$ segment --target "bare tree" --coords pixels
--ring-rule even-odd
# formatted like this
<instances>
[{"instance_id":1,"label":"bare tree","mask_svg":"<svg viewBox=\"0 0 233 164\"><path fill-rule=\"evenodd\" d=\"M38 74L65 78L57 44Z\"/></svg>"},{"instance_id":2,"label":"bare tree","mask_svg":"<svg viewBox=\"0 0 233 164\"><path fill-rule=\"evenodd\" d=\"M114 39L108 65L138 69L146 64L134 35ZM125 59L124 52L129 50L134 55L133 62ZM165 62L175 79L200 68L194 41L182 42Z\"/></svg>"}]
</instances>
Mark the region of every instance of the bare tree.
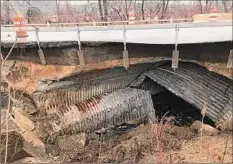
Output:
<instances>
[{"instance_id":1,"label":"bare tree","mask_svg":"<svg viewBox=\"0 0 233 164\"><path fill-rule=\"evenodd\" d=\"M107 0L103 0L103 6L104 12L103 16L105 21L108 21L107 17L108 19L108 9Z\"/></svg>"},{"instance_id":2,"label":"bare tree","mask_svg":"<svg viewBox=\"0 0 233 164\"><path fill-rule=\"evenodd\" d=\"M56 9L58 18L58 22L60 22L60 0L56 0L55 3L56 1Z\"/></svg>"},{"instance_id":3,"label":"bare tree","mask_svg":"<svg viewBox=\"0 0 233 164\"><path fill-rule=\"evenodd\" d=\"M69 0L66 0L66 6L67 14L68 18L67 18L69 22L73 21L74 20L73 16L74 17L73 11L68 1Z\"/></svg>"},{"instance_id":4,"label":"bare tree","mask_svg":"<svg viewBox=\"0 0 233 164\"><path fill-rule=\"evenodd\" d=\"M215 1L216 0L205 0L205 12L208 13L209 13L209 12Z\"/></svg>"},{"instance_id":5,"label":"bare tree","mask_svg":"<svg viewBox=\"0 0 233 164\"><path fill-rule=\"evenodd\" d=\"M102 0L98 0L99 12L100 13L101 21L105 20L104 19L102 5Z\"/></svg>"},{"instance_id":6,"label":"bare tree","mask_svg":"<svg viewBox=\"0 0 233 164\"><path fill-rule=\"evenodd\" d=\"M209 13L210 10L216 0L198 0L200 12L201 14L204 13Z\"/></svg>"},{"instance_id":7,"label":"bare tree","mask_svg":"<svg viewBox=\"0 0 233 164\"><path fill-rule=\"evenodd\" d=\"M202 0L198 0L198 4L199 2L198 6L201 14L203 13Z\"/></svg>"},{"instance_id":8,"label":"bare tree","mask_svg":"<svg viewBox=\"0 0 233 164\"><path fill-rule=\"evenodd\" d=\"M162 0L162 8L161 15L160 19L163 19L166 12L168 8L169 2L169 0Z\"/></svg>"},{"instance_id":9,"label":"bare tree","mask_svg":"<svg viewBox=\"0 0 233 164\"><path fill-rule=\"evenodd\" d=\"M228 12L232 11L232 3L233 5L232 1L223 0L221 1L223 6L224 12ZM231 6L230 4L231 2ZM229 9L228 7L229 5Z\"/></svg>"},{"instance_id":10,"label":"bare tree","mask_svg":"<svg viewBox=\"0 0 233 164\"><path fill-rule=\"evenodd\" d=\"M39 8L35 7L28 7L26 14L28 22L29 23L35 23L38 19L41 14L41 12Z\"/></svg>"},{"instance_id":11,"label":"bare tree","mask_svg":"<svg viewBox=\"0 0 233 164\"><path fill-rule=\"evenodd\" d=\"M121 20L127 20L127 19L123 13L125 12L122 10L124 3L123 5L123 1L113 1L113 2L109 4L109 5L114 12L116 15L117 13L117 15L120 19Z\"/></svg>"},{"instance_id":12,"label":"bare tree","mask_svg":"<svg viewBox=\"0 0 233 164\"><path fill-rule=\"evenodd\" d=\"M142 16L142 20L145 20L144 7L145 0L142 0L141 9Z\"/></svg>"},{"instance_id":13,"label":"bare tree","mask_svg":"<svg viewBox=\"0 0 233 164\"><path fill-rule=\"evenodd\" d=\"M6 18L7 16L6 21L7 19L6 23L9 24L10 24L10 11L9 0L7 0L6 5Z\"/></svg>"},{"instance_id":14,"label":"bare tree","mask_svg":"<svg viewBox=\"0 0 233 164\"><path fill-rule=\"evenodd\" d=\"M129 18L128 7L127 0L125 0L125 10L127 21Z\"/></svg>"}]
</instances>

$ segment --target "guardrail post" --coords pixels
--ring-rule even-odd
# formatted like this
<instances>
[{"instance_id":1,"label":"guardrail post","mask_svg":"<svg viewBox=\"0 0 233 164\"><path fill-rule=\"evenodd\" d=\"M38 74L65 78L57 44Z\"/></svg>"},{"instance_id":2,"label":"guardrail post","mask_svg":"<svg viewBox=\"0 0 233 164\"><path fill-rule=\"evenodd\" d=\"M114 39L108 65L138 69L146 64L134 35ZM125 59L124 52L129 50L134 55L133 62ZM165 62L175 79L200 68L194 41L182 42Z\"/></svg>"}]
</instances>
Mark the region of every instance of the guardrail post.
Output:
<instances>
[{"instance_id":1,"label":"guardrail post","mask_svg":"<svg viewBox=\"0 0 233 164\"><path fill-rule=\"evenodd\" d=\"M94 19L93 24L93 26L96 26L96 21Z\"/></svg>"},{"instance_id":2,"label":"guardrail post","mask_svg":"<svg viewBox=\"0 0 233 164\"><path fill-rule=\"evenodd\" d=\"M179 27L177 23L175 27L175 33L176 31L175 36L175 50L173 50L172 55L172 67L174 70L178 68L179 55L179 51L177 50L178 46L178 37Z\"/></svg>"},{"instance_id":3,"label":"guardrail post","mask_svg":"<svg viewBox=\"0 0 233 164\"><path fill-rule=\"evenodd\" d=\"M81 43L80 36L80 32L79 28L77 28L77 32L78 44L78 48L79 48L78 52L78 56L80 65L85 65L84 57L83 52L81 49Z\"/></svg>"},{"instance_id":4,"label":"guardrail post","mask_svg":"<svg viewBox=\"0 0 233 164\"><path fill-rule=\"evenodd\" d=\"M26 45L24 44L22 48L20 50L20 57L23 58L25 57L25 49Z\"/></svg>"},{"instance_id":5,"label":"guardrail post","mask_svg":"<svg viewBox=\"0 0 233 164\"><path fill-rule=\"evenodd\" d=\"M171 17L170 19L170 23L173 23L173 19Z\"/></svg>"},{"instance_id":6,"label":"guardrail post","mask_svg":"<svg viewBox=\"0 0 233 164\"><path fill-rule=\"evenodd\" d=\"M129 56L126 45L126 33L125 24L123 27L123 41L124 45L123 56L123 65L127 70L129 66L129 58L128 60Z\"/></svg>"},{"instance_id":7,"label":"guardrail post","mask_svg":"<svg viewBox=\"0 0 233 164\"><path fill-rule=\"evenodd\" d=\"M232 69L233 67L233 51L231 48L229 55L228 62L227 63L227 67L228 69Z\"/></svg>"},{"instance_id":8,"label":"guardrail post","mask_svg":"<svg viewBox=\"0 0 233 164\"><path fill-rule=\"evenodd\" d=\"M37 41L38 46L39 48L38 52L40 60L43 65L46 65L45 55L44 55L43 51L40 46L39 36L38 35L39 30L36 26L35 29L35 33Z\"/></svg>"},{"instance_id":9,"label":"guardrail post","mask_svg":"<svg viewBox=\"0 0 233 164\"><path fill-rule=\"evenodd\" d=\"M48 28L49 26L50 28L50 24L49 21L46 22Z\"/></svg>"}]
</instances>

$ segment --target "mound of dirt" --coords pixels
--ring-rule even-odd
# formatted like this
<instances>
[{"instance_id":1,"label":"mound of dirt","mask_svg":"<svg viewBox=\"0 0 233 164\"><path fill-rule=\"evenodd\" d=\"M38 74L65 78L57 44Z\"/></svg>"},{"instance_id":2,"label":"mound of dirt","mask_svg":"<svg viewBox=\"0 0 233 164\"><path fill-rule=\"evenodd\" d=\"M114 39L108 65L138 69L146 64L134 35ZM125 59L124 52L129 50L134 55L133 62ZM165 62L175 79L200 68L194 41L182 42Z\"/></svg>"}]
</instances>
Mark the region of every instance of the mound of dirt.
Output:
<instances>
[{"instance_id":1,"label":"mound of dirt","mask_svg":"<svg viewBox=\"0 0 233 164\"><path fill-rule=\"evenodd\" d=\"M157 124L153 124L143 125L143 124L131 130L124 131L116 130L111 130L100 136L93 134L88 134L87 139L87 145L83 148L81 147L75 151L71 152L66 152L59 149L59 156L69 156L70 161L75 162L87 163L106 162L121 162L134 163L139 162L147 156L155 153L168 152L171 150L176 151L181 150L182 146L182 142L186 140L191 139L196 136L188 127L181 127L169 125Z\"/></svg>"}]
</instances>

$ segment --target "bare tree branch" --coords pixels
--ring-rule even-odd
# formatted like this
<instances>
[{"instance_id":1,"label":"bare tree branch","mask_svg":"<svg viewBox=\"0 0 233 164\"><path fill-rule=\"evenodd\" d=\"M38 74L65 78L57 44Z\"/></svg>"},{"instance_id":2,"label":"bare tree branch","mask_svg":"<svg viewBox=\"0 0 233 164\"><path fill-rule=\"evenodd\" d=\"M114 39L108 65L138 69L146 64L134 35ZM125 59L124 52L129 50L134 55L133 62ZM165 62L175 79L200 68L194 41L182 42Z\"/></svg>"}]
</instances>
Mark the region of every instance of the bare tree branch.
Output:
<instances>
[{"instance_id":1,"label":"bare tree branch","mask_svg":"<svg viewBox=\"0 0 233 164\"><path fill-rule=\"evenodd\" d=\"M142 16L142 20L145 20L144 10L144 6L145 0L142 0L141 9Z\"/></svg>"},{"instance_id":2,"label":"bare tree branch","mask_svg":"<svg viewBox=\"0 0 233 164\"><path fill-rule=\"evenodd\" d=\"M105 20L104 19L102 5L102 0L98 0L99 12L100 13L101 21Z\"/></svg>"}]
</instances>

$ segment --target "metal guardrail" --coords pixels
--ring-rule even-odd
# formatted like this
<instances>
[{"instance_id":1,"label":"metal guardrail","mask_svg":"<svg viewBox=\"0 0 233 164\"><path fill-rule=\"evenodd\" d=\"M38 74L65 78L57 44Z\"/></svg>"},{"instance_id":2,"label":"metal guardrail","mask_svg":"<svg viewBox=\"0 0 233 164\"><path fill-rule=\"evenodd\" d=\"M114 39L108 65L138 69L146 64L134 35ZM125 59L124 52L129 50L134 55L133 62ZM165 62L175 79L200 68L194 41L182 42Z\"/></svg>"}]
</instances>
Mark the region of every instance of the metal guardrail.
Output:
<instances>
[{"instance_id":1,"label":"metal guardrail","mask_svg":"<svg viewBox=\"0 0 233 164\"><path fill-rule=\"evenodd\" d=\"M91 22L87 22L71 23L59 23L41 24L26 24L23 26L28 27L62 27L79 26L97 26L120 25L126 25L131 23L135 25L144 24L155 24L172 23L190 22L192 22L193 19L189 18L191 19L170 19L152 20L144 20L126 21L118 21L100 22L94 22L96 21ZM9 24L11 25L1 25L1 27L14 27L14 24Z\"/></svg>"},{"instance_id":2,"label":"metal guardrail","mask_svg":"<svg viewBox=\"0 0 233 164\"><path fill-rule=\"evenodd\" d=\"M24 31L25 29L31 37L30 40L31 44L29 45L36 44L40 48L39 42L51 43L56 42L52 39L55 35L49 35L45 32L61 32L59 33L55 34L60 37L64 37L63 40L58 39L57 41L62 42L64 41L67 42L67 37L68 36L68 42L72 43L73 42L78 42L79 47L78 54L79 60L81 65L85 64L83 52L81 46L80 32L91 31L107 31L116 30L120 32L114 42L124 42L124 49L122 53L123 55L123 64L126 69L129 67L128 59L129 55L126 44L129 43L152 43L150 39L144 38L144 42L132 41L133 40L127 42L126 35L126 31L135 30L134 34L131 33L131 37L138 34L139 30L169 29L175 29L173 30L169 30L169 35L175 35L174 41L172 37L168 42L169 37L167 34L166 38L160 38L160 43L157 42L158 38L157 37L153 43L156 44L174 44L175 48L172 55L172 68L174 69L178 68L179 55L178 42L180 35L178 35L179 31L184 32L188 34L193 32L192 29L189 33L189 30L178 30L184 28L197 28L199 32L201 27L205 28L203 35L207 36L206 35L209 27L221 27L227 27L227 33L224 33L223 37L225 37L228 39L221 39L221 35L216 38L225 41L229 41L231 35L228 35L232 26L232 21L218 21L214 22L194 22L178 23L152 24L137 24L123 25L97 26L66 26L56 26L52 27L42 26L39 27L33 26L24 27ZM5 33L6 38L18 28L16 27L1 27L1 32ZM41 32L45 37L43 41L39 41L40 38L33 38L34 31ZM103 39L95 40L89 38L85 41L94 42L111 42L111 38L107 40L103 37L106 37L100 35ZM38 51L42 64L46 63L43 50ZM200 41L195 41L187 42L189 41L184 41L179 44L192 43L200 43L209 42L205 39ZM13 42L14 37L11 37L12 40L6 39L5 47L10 47ZM73 32L66 35L61 35L62 32ZM203 36L198 36L198 33L190 36L194 37L196 34L198 39ZM73 38L74 34L78 36L78 41L74 36ZM19 43L25 43L25 41L19 41ZM36 39L38 43L33 43ZM147 37L152 34L148 33ZM187 36L181 35L183 38ZM108 31L107 33L103 34L108 35ZM222 32L221 28L220 28L220 32ZM50 39L45 39L46 37ZM164 31L166 34L166 30ZM231 59L231 57L228 58Z\"/></svg>"},{"instance_id":3,"label":"metal guardrail","mask_svg":"<svg viewBox=\"0 0 233 164\"><path fill-rule=\"evenodd\" d=\"M135 30L164 29L175 29L176 26L179 25L179 28L185 28L204 27L215 27L232 26L232 21L218 21L216 22L193 22L179 23L175 23L155 24L139 24L121 25L101 26L56 26L52 27L34 26L23 27L22 29L23 29L29 32L31 31L35 31L36 28L38 28L40 32L62 32L75 31L78 29L77 28L81 31L100 31L119 30L124 30L122 29L129 30ZM18 27L1 27L1 32L14 32L17 28Z\"/></svg>"}]
</instances>

